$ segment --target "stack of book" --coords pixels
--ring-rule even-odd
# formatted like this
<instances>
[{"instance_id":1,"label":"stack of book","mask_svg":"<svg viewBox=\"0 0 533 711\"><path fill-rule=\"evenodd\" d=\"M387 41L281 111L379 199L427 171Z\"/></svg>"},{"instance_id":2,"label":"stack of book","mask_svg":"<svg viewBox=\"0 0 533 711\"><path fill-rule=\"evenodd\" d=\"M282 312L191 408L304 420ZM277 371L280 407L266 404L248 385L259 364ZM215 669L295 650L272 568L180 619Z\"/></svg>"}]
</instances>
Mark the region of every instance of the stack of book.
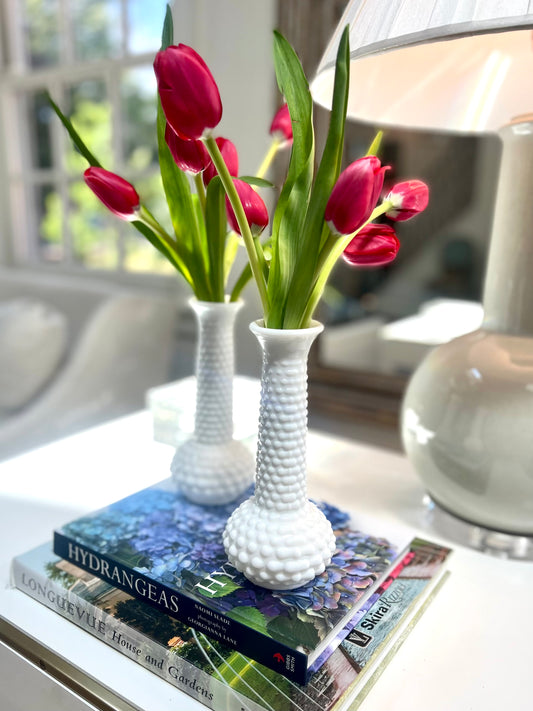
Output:
<instances>
[{"instance_id":1,"label":"stack of book","mask_svg":"<svg viewBox=\"0 0 533 711\"><path fill-rule=\"evenodd\" d=\"M271 591L253 585L227 563L221 541L225 522L239 501L227 506L206 507L193 504L176 494L169 479L77 520L54 532L54 541L13 559L13 585L213 709L280 711L339 711L355 700L359 703L446 577L447 548L421 539L392 541L350 528L349 515L330 505L319 504L335 530L337 546L330 566L309 584L291 591Z\"/></svg>"}]
</instances>

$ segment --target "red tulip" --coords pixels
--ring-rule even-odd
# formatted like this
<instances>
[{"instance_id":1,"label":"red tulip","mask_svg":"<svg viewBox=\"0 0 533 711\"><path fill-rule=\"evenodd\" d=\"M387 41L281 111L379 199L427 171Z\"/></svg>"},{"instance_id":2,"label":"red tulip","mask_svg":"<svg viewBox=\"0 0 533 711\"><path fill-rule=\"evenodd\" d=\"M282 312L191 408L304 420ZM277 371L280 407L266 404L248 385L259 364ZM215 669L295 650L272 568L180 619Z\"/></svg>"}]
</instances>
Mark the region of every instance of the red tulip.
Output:
<instances>
[{"instance_id":1,"label":"red tulip","mask_svg":"<svg viewBox=\"0 0 533 711\"><path fill-rule=\"evenodd\" d=\"M272 137L278 138L285 142L288 146L293 142L293 135L292 124L289 112L288 105L284 104L276 113L270 127L270 133Z\"/></svg>"},{"instance_id":2,"label":"red tulip","mask_svg":"<svg viewBox=\"0 0 533 711\"><path fill-rule=\"evenodd\" d=\"M368 224L361 229L345 249L343 255L344 260L352 265L367 266L381 266L393 261L397 254L400 244L394 230L391 226L383 224Z\"/></svg>"},{"instance_id":3,"label":"red tulip","mask_svg":"<svg viewBox=\"0 0 533 711\"><path fill-rule=\"evenodd\" d=\"M165 140L174 159L177 165L182 171L193 174L197 174L203 171L210 163L211 159L207 150L201 140L184 140L179 137L167 123L165 130Z\"/></svg>"},{"instance_id":4,"label":"red tulip","mask_svg":"<svg viewBox=\"0 0 533 711\"><path fill-rule=\"evenodd\" d=\"M209 69L201 57L191 47L181 44L158 52L154 62L154 66L162 108L169 124L178 136L184 140L199 139L208 131L219 124L222 114L222 105L217 85Z\"/></svg>"},{"instance_id":5,"label":"red tulip","mask_svg":"<svg viewBox=\"0 0 533 711\"><path fill-rule=\"evenodd\" d=\"M244 209L245 214L253 236L258 237L267 225L269 220L268 211L264 202L252 186L245 182L238 179L234 179L234 184ZM226 196L226 209L228 220L232 229L239 234L241 233L235 214L228 198Z\"/></svg>"},{"instance_id":6,"label":"red tulip","mask_svg":"<svg viewBox=\"0 0 533 711\"><path fill-rule=\"evenodd\" d=\"M427 185L419 180L409 180L395 185L385 199L392 201L393 206L390 210L386 212L386 216L393 221L404 221L409 219L424 210L427 206L429 199L429 191Z\"/></svg>"},{"instance_id":7,"label":"red tulip","mask_svg":"<svg viewBox=\"0 0 533 711\"><path fill-rule=\"evenodd\" d=\"M234 144L229 140L221 137L217 137L216 141L229 172L231 176L237 176L238 173L239 161L237 150ZM217 173L216 169L213 163L210 161L205 170L202 177L205 186L207 186L212 179Z\"/></svg>"},{"instance_id":8,"label":"red tulip","mask_svg":"<svg viewBox=\"0 0 533 711\"><path fill-rule=\"evenodd\" d=\"M385 171L390 167L382 167L378 158L374 156L367 156L355 161L341 173L332 191L325 210L325 220L333 233L344 235L348 235L356 231L370 216L379 199L383 184Z\"/></svg>"},{"instance_id":9,"label":"red tulip","mask_svg":"<svg viewBox=\"0 0 533 711\"><path fill-rule=\"evenodd\" d=\"M122 219L128 221L135 221L138 217L138 212L140 205L140 199L134 187L128 182L119 176L102 168L92 166L84 172L84 178L87 185L99 199L109 210Z\"/></svg>"}]
</instances>

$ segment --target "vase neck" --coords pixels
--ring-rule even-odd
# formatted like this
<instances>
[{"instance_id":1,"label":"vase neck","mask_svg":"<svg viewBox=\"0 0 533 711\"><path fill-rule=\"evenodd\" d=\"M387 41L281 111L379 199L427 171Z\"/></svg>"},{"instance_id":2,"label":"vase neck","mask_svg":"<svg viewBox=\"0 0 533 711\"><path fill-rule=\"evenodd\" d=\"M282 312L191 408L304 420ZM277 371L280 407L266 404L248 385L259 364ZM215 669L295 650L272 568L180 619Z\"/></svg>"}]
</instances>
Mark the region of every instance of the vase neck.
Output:
<instances>
[{"instance_id":1,"label":"vase neck","mask_svg":"<svg viewBox=\"0 0 533 711\"><path fill-rule=\"evenodd\" d=\"M284 330L262 328L255 322L250 328L258 339L262 349L261 401L260 406L256 474L255 500L259 506L282 511L297 510L307 503L306 441L307 437L307 360L311 344L323 327L319 324L308 329Z\"/></svg>"},{"instance_id":2,"label":"vase neck","mask_svg":"<svg viewBox=\"0 0 533 711\"><path fill-rule=\"evenodd\" d=\"M190 303L196 315L198 330L196 361L196 390L195 439L208 444L219 444L233 438L233 388L234 366L234 326L237 313L241 306L241 302L231 303L203 302L192 299Z\"/></svg>"},{"instance_id":3,"label":"vase neck","mask_svg":"<svg viewBox=\"0 0 533 711\"><path fill-rule=\"evenodd\" d=\"M484 316L483 327L487 330L514 335L532 336L533 334L533 242L533 122L529 116L517 119L500 130L503 148L486 277L483 296Z\"/></svg>"}]
</instances>

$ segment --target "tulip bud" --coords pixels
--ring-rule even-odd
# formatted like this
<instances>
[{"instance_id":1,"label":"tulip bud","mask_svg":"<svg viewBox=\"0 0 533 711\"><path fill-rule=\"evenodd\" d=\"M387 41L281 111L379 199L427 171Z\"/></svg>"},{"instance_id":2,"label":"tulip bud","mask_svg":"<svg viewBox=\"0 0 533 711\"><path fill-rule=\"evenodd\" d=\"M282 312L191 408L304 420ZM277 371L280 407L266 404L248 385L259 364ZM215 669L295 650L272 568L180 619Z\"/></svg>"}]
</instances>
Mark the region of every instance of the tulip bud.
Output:
<instances>
[{"instance_id":1,"label":"tulip bud","mask_svg":"<svg viewBox=\"0 0 533 711\"><path fill-rule=\"evenodd\" d=\"M267 225L269 220L268 211L264 202L252 186L245 182L238 179L234 179L234 184L240 199L249 225L253 236L258 237ZM234 211L229 200L226 195L226 209L228 220L232 229L239 234L241 233Z\"/></svg>"},{"instance_id":2,"label":"tulip bud","mask_svg":"<svg viewBox=\"0 0 533 711\"><path fill-rule=\"evenodd\" d=\"M201 57L191 47L181 44L158 52L154 62L154 66L162 108L168 122L177 135L184 140L199 139L220 122L222 114L222 105L217 85L209 69Z\"/></svg>"},{"instance_id":3,"label":"tulip bud","mask_svg":"<svg viewBox=\"0 0 533 711\"><path fill-rule=\"evenodd\" d=\"M201 140L183 140L174 132L167 122L165 130L165 140L173 157L176 164L182 171L193 174L197 174L201 172L208 166L211 161L209 154L204 144Z\"/></svg>"},{"instance_id":4,"label":"tulip bud","mask_svg":"<svg viewBox=\"0 0 533 711\"><path fill-rule=\"evenodd\" d=\"M393 261L397 254L400 244L394 230L391 226L383 224L368 224L361 229L345 249L343 255L344 260L351 265L368 266L381 266Z\"/></svg>"},{"instance_id":5,"label":"tulip bud","mask_svg":"<svg viewBox=\"0 0 533 711\"><path fill-rule=\"evenodd\" d=\"M102 168L92 166L85 171L84 176L85 181L88 186L104 205L112 212L120 218L126 221L133 221L138 219L138 213L140 206L140 199L134 187L128 182L119 176Z\"/></svg>"},{"instance_id":6,"label":"tulip bud","mask_svg":"<svg viewBox=\"0 0 533 711\"><path fill-rule=\"evenodd\" d=\"M354 232L367 221L377 203L383 186L384 174L389 167L382 167L378 158L374 156L366 156L355 161L341 173L332 191L325 210L325 219L331 231L335 234L348 235Z\"/></svg>"},{"instance_id":7,"label":"tulip bud","mask_svg":"<svg viewBox=\"0 0 533 711\"><path fill-rule=\"evenodd\" d=\"M231 176L237 176L238 172L239 160L237 150L234 144L230 140L220 137L216 137L216 143L219 148L225 163ZM217 173L215 166L210 160L203 174L203 182L206 187L212 179Z\"/></svg>"},{"instance_id":8,"label":"tulip bud","mask_svg":"<svg viewBox=\"0 0 533 711\"><path fill-rule=\"evenodd\" d=\"M283 141L285 146L292 144L293 136L292 124L289 112L288 105L284 104L276 113L270 127L270 135Z\"/></svg>"},{"instance_id":9,"label":"tulip bud","mask_svg":"<svg viewBox=\"0 0 533 711\"><path fill-rule=\"evenodd\" d=\"M384 200L393 202L393 207L386 212L386 216L393 221L404 221L409 219L424 210L427 206L429 199L429 191L427 185L419 180L411 180L396 184Z\"/></svg>"}]
</instances>

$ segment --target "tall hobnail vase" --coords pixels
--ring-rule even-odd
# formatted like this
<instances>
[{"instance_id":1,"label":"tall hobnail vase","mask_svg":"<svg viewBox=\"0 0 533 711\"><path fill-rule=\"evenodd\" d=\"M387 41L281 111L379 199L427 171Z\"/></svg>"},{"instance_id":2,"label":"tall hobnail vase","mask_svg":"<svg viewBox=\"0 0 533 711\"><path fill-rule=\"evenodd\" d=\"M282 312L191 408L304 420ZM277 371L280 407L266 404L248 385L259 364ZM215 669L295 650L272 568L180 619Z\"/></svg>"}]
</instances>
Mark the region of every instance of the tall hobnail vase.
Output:
<instances>
[{"instance_id":1,"label":"tall hobnail vase","mask_svg":"<svg viewBox=\"0 0 533 711\"><path fill-rule=\"evenodd\" d=\"M335 539L331 525L324 515L307 497L306 443L307 439L307 362L310 346L324 327L315 321L308 329L285 330L265 328L260 320L251 324L250 329L258 339L262 350L261 392L256 463L255 493L236 509L228 521L223 536L225 550L230 563L254 583L269 589L292 589L305 584L323 571L330 560L335 547Z\"/></svg>"},{"instance_id":2,"label":"tall hobnail vase","mask_svg":"<svg viewBox=\"0 0 533 711\"><path fill-rule=\"evenodd\" d=\"M254 457L244 444L233 438L234 327L236 316L243 302L205 302L191 299L190 304L195 314L198 326L196 362L196 396L195 425L193 435L177 448L171 464L172 478L180 492L193 503L213 505L229 503L239 497L252 484L254 473Z\"/></svg>"},{"instance_id":3,"label":"tall hobnail vase","mask_svg":"<svg viewBox=\"0 0 533 711\"><path fill-rule=\"evenodd\" d=\"M411 379L404 399L402 411L402 435L406 452L435 503L446 512L477 526L515 536L533 536L533 458L532 435L533 409L533 182L533 122L530 116L518 118L500 131L503 147L498 190L483 299L484 319L481 328L435 349L424 360ZM500 537L498 547L506 542ZM486 545L481 540L477 547Z\"/></svg>"}]
</instances>

